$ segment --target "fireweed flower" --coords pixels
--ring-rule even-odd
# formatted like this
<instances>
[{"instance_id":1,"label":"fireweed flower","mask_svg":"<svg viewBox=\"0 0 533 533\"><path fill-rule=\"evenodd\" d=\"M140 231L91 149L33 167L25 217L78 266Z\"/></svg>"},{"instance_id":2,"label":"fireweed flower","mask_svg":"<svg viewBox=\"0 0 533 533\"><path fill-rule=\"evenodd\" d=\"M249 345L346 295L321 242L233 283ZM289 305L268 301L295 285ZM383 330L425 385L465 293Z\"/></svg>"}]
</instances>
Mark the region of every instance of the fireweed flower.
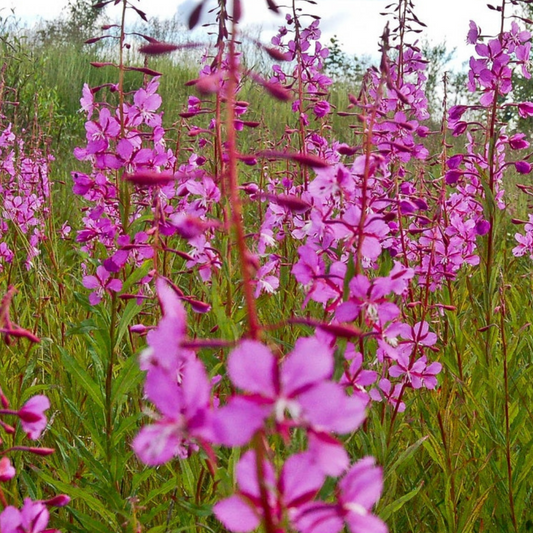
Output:
<instances>
[{"instance_id":1,"label":"fireweed flower","mask_svg":"<svg viewBox=\"0 0 533 533\"><path fill-rule=\"evenodd\" d=\"M403 388L401 384L397 384L393 386L389 380L385 378L382 378L379 383L378 388L374 388L370 390L369 394L372 400L379 402L384 401L388 402L391 406L399 412L404 412L406 407L404 402L399 400L402 389Z\"/></svg>"},{"instance_id":2,"label":"fireweed flower","mask_svg":"<svg viewBox=\"0 0 533 533\"><path fill-rule=\"evenodd\" d=\"M107 292L120 292L122 289L122 281L116 278L110 278L111 274L103 265L97 267L96 275L92 275L84 276L82 282L83 286L88 289L96 289L89 296L89 301L91 305L97 305L102 299L106 291Z\"/></svg>"},{"instance_id":3,"label":"fireweed flower","mask_svg":"<svg viewBox=\"0 0 533 533\"><path fill-rule=\"evenodd\" d=\"M338 485L337 501L333 503L317 502L304 504L298 511L294 519L296 529L301 533L337 533L342 530L345 523L351 533L387 533L388 529L385 523L371 512L372 507L377 503L381 495L383 486L382 469L374 465L374 457L365 457L354 464L341 480Z\"/></svg>"},{"instance_id":4,"label":"fireweed flower","mask_svg":"<svg viewBox=\"0 0 533 533\"><path fill-rule=\"evenodd\" d=\"M172 378L176 377L186 361L194 357L193 351L181 347L186 338L187 326L185 309L178 296L168 283L159 277L156 281L156 288L163 314L156 329L150 331L147 336L148 347L140 354L140 368L149 372L156 369L161 369Z\"/></svg>"},{"instance_id":5,"label":"fireweed flower","mask_svg":"<svg viewBox=\"0 0 533 533\"><path fill-rule=\"evenodd\" d=\"M47 423L47 419L43 412L50 408L50 403L47 397L43 395L38 395L29 399L20 410L16 413L20 420L23 430L31 439L35 440L39 438Z\"/></svg>"},{"instance_id":6,"label":"fireweed flower","mask_svg":"<svg viewBox=\"0 0 533 533\"><path fill-rule=\"evenodd\" d=\"M291 521L299 515L301 509L314 498L322 486L325 476L313 463L309 453L301 453L290 457L286 460L277 483L273 467L267 460L263 462L263 477L267 490L268 505L271 517L276 525L282 522L284 515ZM238 488L236 494L217 503L213 509L216 516L228 530L238 533L246 533L257 528L264 517L264 510L262 504L257 472L256 456L253 450L249 450L241 458L238 464L236 473Z\"/></svg>"},{"instance_id":7,"label":"fireweed flower","mask_svg":"<svg viewBox=\"0 0 533 533\"><path fill-rule=\"evenodd\" d=\"M399 307L388 299L390 294L403 295L414 275L413 269L404 267L396 261L388 277L380 277L370 280L364 275L357 275L349 282L350 295L349 300L339 305L336 310L336 319L342 321L352 321L362 314L366 323L371 326L375 324L383 325L396 319L399 314Z\"/></svg>"},{"instance_id":8,"label":"fireweed flower","mask_svg":"<svg viewBox=\"0 0 533 533\"><path fill-rule=\"evenodd\" d=\"M247 393L230 399L227 405L219 409L215 418L215 439L222 444L232 446L247 444L257 430L264 426L266 418L273 416L277 430L286 435L289 427L300 426L326 432L347 433L356 429L365 419L365 402L356 396L348 397L339 384L330 381L333 370L333 350L315 337L298 339L293 350L280 365L267 347L256 341L245 340L230 353L228 360L228 373L233 384Z\"/></svg>"},{"instance_id":9,"label":"fireweed flower","mask_svg":"<svg viewBox=\"0 0 533 533\"><path fill-rule=\"evenodd\" d=\"M313 111L317 118L322 118L325 116L330 113L331 109L329 102L325 101L326 100L321 100L314 105Z\"/></svg>"},{"instance_id":10,"label":"fireweed flower","mask_svg":"<svg viewBox=\"0 0 533 533\"><path fill-rule=\"evenodd\" d=\"M389 375L393 377L399 377L403 376L404 382L413 388L418 389L422 387L429 389L434 389L437 384L436 375L441 372L442 366L439 362L434 362L428 365L426 355L412 361L409 352L400 351L395 364L389 368Z\"/></svg>"},{"instance_id":11,"label":"fireweed flower","mask_svg":"<svg viewBox=\"0 0 533 533\"><path fill-rule=\"evenodd\" d=\"M94 97L92 92L90 88L87 83L85 83L82 90L82 97L80 100L81 110L87 114L87 118L91 118L94 108Z\"/></svg>"},{"instance_id":12,"label":"fireweed flower","mask_svg":"<svg viewBox=\"0 0 533 533\"><path fill-rule=\"evenodd\" d=\"M197 359L192 351L181 347L186 337L186 313L175 291L161 277L156 280L157 292L163 312L163 316L156 329L150 330L147 336L148 348L143 351L140 358L140 368L147 371L144 391L146 396L158 410L155 423L144 427L136 437L132 445L135 452L144 463L151 465L163 464L175 456L186 458L198 447L197 442L204 443L212 440L212 412L210 402L211 386L203 364Z\"/></svg>"},{"instance_id":13,"label":"fireweed flower","mask_svg":"<svg viewBox=\"0 0 533 533\"><path fill-rule=\"evenodd\" d=\"M21 511L12 506L6 507L0 515L0 531L3 533L43 533L47 531L51 532L56 530L46 529L49 521L49 512L45 505L39 501L32 501L26 497Z\"/></svg>"},{"instance_id":14,"label":"fireweed flower","mask_svg":"<svg viewBox=\"0 0 533 533\"><path fill-rule=\"evenodd\" d=\"M141 461L152 466L165 463L175 456L186 459L193 450L197 449L196 441L210 441L212 437L212 413L210 405L210 384L203 364L194 358L186 362L179 384L177 376L171 376L161 368L152 368L147 375L145 385L145 395L157 408L160 415L155 423L142 428L131 445Z\"/></svg>"},{"instance_id":15,"label":"fireweed flower","mask_svg":"<svg viewBox=\"0 0 533 533\"><path fill-rule=\"evenodd\" d=\"M161 125L161 116L155 112L161 107L162 99L156 92L159 87L159 82L157 77L152 79L145 89L141 88L136 91L134 95L134 104L128 108L128 117L132 126L138 126L144 122L148 126L154 128Z\"/></svg>"},{"instance_id":16,"label":"fireweed flower","mask_svg":"<svg viewBox=\"0 0 533 533\"><path fill-rule=\"evenodd\" d=\"M368 394L366 388L377 380L378 375L376 371L365 370L363 367L363 357L360 352L356 352L355 347L352 343L348 343L344 356L346 360L346 364L343 375L339 381L340 384L346 387L353 387L354 390L354 394L361 395L366 401Z\"/></svg>"}]
</instances>

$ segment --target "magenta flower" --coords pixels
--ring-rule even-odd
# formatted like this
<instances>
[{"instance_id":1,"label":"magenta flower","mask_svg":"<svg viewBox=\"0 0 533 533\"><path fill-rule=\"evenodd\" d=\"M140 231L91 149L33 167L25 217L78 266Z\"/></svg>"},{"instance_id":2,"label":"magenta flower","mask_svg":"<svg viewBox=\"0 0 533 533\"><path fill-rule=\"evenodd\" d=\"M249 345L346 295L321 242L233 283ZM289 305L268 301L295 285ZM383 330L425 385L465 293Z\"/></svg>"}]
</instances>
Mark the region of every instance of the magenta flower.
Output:
<instances>
[{"instance_id":1,"label":"magenta flower","mask_svg":"<svg viewBox=\"0 0 533 533\"><path fill-rule=\"evenodd\" d=\"M140 354L140 370L162 369L172 378L177 375L178 371L185 361L194 358L192 351L182 348L182 343L186 340L187 326L187 317L185 309L174 289L162 278L157 278L156 287L163 315L156 329L150 331L147 336L148 347Z\"/></svg>"},{"instance_id":2,"label":"magenta flower","mask_svg":"<svg viewBox=\"0 0 533 533\"><path fill-rule=\"evenodd\" d=\"M107 292L120 292L122 289L122 281L116 278L110 278L111 274L104 266L101 265L97 267L96 275L84 276L82 282L83 286L88 289L96 289L89 296L89 301L91 305L97 305L102 299L106 291Z\"/></svg>"},{"instance_id":3,"label":"magenta flower","mask_svg":"<svg viewBox=\"0 0 533 533\"><path fill-rule=\"evenodd\" d=\"M104 108L100 110L98 122L89 121L85 123L86 137L88 141L87 150L88 155L105 151L107 149L110 139L116 138L120 132L120 125L116 118L112 117L108 108Z\"/></svg>"},{"instance_id":4,"label":"magenta flower","mask_svg":"<svg viewBox=\"0 0 533 533\"><path fill-rule=\"evenodd\" d=\"M128 116L133 126L137 126L144 123L150 127L154 128L161 125L161 115L156 113L162 103L162 99L160 95L156 93L159 86L158 78L154 78L147 86L146 89L140 88L134 95L134 105L128 109Z\"/></svg>"},{"instance_id":5,"label":"magenta flower","mask_svg":"<svg viewBox=\"0 0 533 533\"><path fill-rule=\"evenodd\" d=\"M532 167L531 163L528 162L524 160L520 160L522 161L517 161L514 163L516 170L519 174L527 174L531 173Z\"/></svg>"},{"instance_id":6,"label":"magenta flower","mask_svg":"<svg viewBox=\"0 0 533 533\"><path fill-rule=\"evenodd\" d=\"M90 88L87 83L85 83L82 90L82 97L80 100L81 110L87 113L87 117L90 118L93 112L94 108L94 97L92 92Z\"/></svg>"},{"instance_id":7,"label":"magenta flower","mask_svg":"<svg viewBox=\"0 0 533 533\"><path fill-rule=\"evenodd\" d=\"M24 431L28 436L31 439L35 440L39 438L47 423L47 419L43 412L50 408L50 403L47 397L43 395L38 395L29 399L17 413Z\"/></svg>"},{"instance_id":8,"label":"magenta flower","mask_svg":"<svg viewBox=\"0 0 533 533\"><path fill-rule=\"evenodd\" d=\"M381 495L383 486L382 469L374 465L374 457L365 457L357 462L346 474L338 485L339 490L336 503L329 503L319 502L304 504L295 518L296 529L302 533L339 533L345 522L351 533L387 533L388 529L385 523L371 512L372 507L377 503Z\"/></svg>"},{"instance_id":9,"label":"magenta flower","mask_svg":"<svg viewBox=\"0 0 533 533\"><path fill-rule=\"evenodd\" d=\"M393 387L390 381L386 378L382 378L379 383L379 389L375 388L370 390L369 394L372 400L380 402L383 400L387 401L395 409L399 412L404 412L406 407L404 402L400 400L400 395L403 388L401 384L397 384Z\"/></svg>"},{"instance_id":10,"label":"magenta flower","mask_svg":"<svg viewBox=\"0 0 533 533\"><path fill-rule=\"evenodd\" d=\"M406 340L401 342L402 346L409 347L408 353L411 354L413 349L417 348L420 350L424 347L430 347L437 343L437 334L429 331L429 323L425 322L419 322L412 326L405 324L401 325L401 336Z\"/></svg>"},{"instance_id":11,"label":"magenta flower","mask_svg":"<svg viewBox=\"0 0 533 533\"><path fill-rule=\"evenodd\" d=\"M350 343L347 347L345 354L345 358L349 361L349 368L347 365L339 382L343 386L348 387L350 386L354 388L354 393L362 395L362 398L366 399L367 395L366 387L374 383L377 379L377 372L363 369L363 357L361 353L355 351L354 345Z\"/></svg>"},{"instance_id":12,"label":"magenta flower","mask_svg":"<svg viewBox=\"0 0 533 533\"><path fill-rule=\"evenodd\" d=\"M275 525L280 524L285 513L290 520L299 514L299 509L314 498L322 486L325 478L324 474L314 466L308 453L301 453L288 458L283 467L281 474L277 483L272 465L266 460L263 464L263 477L268 493L268 505L271 518ZM256 456L253 450L249 450L241 458L237 466L237 480L239 489L236 494L217 503L213 509L216 516L224 525L228 529L237 533L246 533L257 528L264 518L264 510L261 500L260 491L257 474Z\"/></svg>"},{"instance_id":13,"label":"magenta flower","mask_svg":"<svg viewBox=\"0 0 533 533\"><path fill-rule=\"evenodd\" d=\"M412 362L408 353L402 352L398 355L397 363L389 369L390 376L395 377L404 376L405 382L415 389L423 387L430 389L434 389L437 384L436 375L442 370L442 365L436 361L427 366L427 357L423 356Z\"/></svg>"},{"instance_id":14,"label":"magenta flower","mask_svg":"<svg viewBox=\"0 0 533 533\"><path fill-rule=\"evenodd\" d=\"M519 115L522 118L527 118L531 116L533 116L533 103L529 102L522 102L517 104Z\"/></svg>"},{"instance_id":15,"label":"magenta flower","mask_svg":"<svg viewBox=\"0 0 533 533\"><path fill-rule=\"evenodd\" d=\"M39 501L34 502L26 497L21 511L10 505L4 509L0 515L0 531L3 533L43 533L50 530L46 530L49 519L49 512L45 505Z\"/></svg>"},{"instance_id":16,"label":"magenta flower","mask_svg":"<svg viewBox=\"0 0 533 533\"><path fill-rule=\"evenodd\" d=\"M175 377L169 376L164 370L156 367L151 369L147 376L145 386L145 394L161 413L161 418L154 424L143 427L134 440L132 446L141 461L149 465L153 466L165 463L175 456L186 459L197 447L196 443L212 440L210 397L211 388L204 366L200 361L193 359L188 361L183 371L181 384Z\"/></svg>"},{"instance_id":17,"label":"magenta flower","mask_svg":"<svg viewBox=\"0 0 533 533\"><path fill-rule=\"evenodd\" d=\"M216 413L215 432L217 441L228 446L245 445L257 430L263 426L266 418L273 415L278 430L284 435L290 426L297 425L327 432L347 433L356 429L365 418L365 404L358 397L347 397L341 386L329 380L333 371L333 350L315 337L298 339L294 349L280 365L267 347L256 341L244 341L230 353L228 360L228 372L233 384L247 393L233 398Z\"/></svg>"},{"instance_id":18,"label":"magenta flower","mask_svg":"<svg viewBox=\"0 0 533 533\"><path fill-rule=\"evenodd\" d=\"M405 290L414 274L413 270L403 267L396 262L388 277L380 277L369 280L365 275L357 275L349 282L350 294L349 300L339 305L336 311L336 318L340 321L353 321L361 314L368 325L378 324L382 325L395 319L399 314L399 308L387 298L390 293L402 294Z\"/></svg>"},{"instance_id":19,"label":"magenta flower","mask_svg":"<svg viewBox=\"0 0 533 533\"><path fill-rule=\"evenodd\" d=\"M313 109L314 113L318 118L322 118L328 114L330 113L331 109L329 102L325 100L320 100L322 101L317 102L314 107Z\"/></svg>"},{"instance_id":20,"label":"magenta flower","mask_svg":"<svg viewBox=\"0 0 533 533\"><path fill-rule=\"evenodd\" d=\"M13 478L16 473L15 469L12 465L8 457L3 457L0 461L0 482L4 482L9 480Z\"/></svg>"},{"instance_id":21,"label":"magenta flower","mask_svg":"<svg viewBox=\"0 0 533 533\"><path fill-rule=\"evenodd\" d=\"M480 29L476 24L475 22L471 20L469 24L469 31L467 35L467 44L471 44L474 45L476 44L480 34Z\"/></svg>"}]
</instances>

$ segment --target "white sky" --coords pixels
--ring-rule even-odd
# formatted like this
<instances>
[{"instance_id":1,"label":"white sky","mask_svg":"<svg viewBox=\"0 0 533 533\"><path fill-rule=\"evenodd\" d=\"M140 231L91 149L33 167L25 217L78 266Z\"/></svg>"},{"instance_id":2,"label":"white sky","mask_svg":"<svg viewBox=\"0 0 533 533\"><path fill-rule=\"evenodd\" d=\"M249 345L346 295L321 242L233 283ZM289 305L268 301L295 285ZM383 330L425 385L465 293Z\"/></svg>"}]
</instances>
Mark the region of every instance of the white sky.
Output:
<instances>
[{"instance_id":1,"label":"white sky","mask_svg":"<svg viewBox=\"0 0 533 533\"><path fill-rule=\"evenodd\" d=\"M345 51L351 54L376 56L379 41L386 19L378 14L394 0L316 0L317 6L301 3L302 7L308 5L309 11L322 17L323 44L327 45L333 34L337 36ZM427 30L418 38L429 40L435 44L446 42L449 50L456 48L457 52L454 66L459 67L461 63L468 60L473 47L466 47L465 40L470 20L475 20L481 27L484 34L490 34L496 32L499 26L499 14L486 8L487 0L415 0L415 12L419 19L427 24ZM24 20L34 20L39 17L52 18L59 16L67 3L67 0L0 0L0 17L8 16L10 8L14 8L16 16ZM132 0L135 5L147 13L148 17L157 16L161 18L170 17L177 11L184 21L197 0L143 0L136 2ZM283 20L267 11L265 0L243 0L246 23L260 26L271 36L272 30L281 24ZM111 16L113 8L112 4L108 9Z\"/></svg>"}]
</instances>

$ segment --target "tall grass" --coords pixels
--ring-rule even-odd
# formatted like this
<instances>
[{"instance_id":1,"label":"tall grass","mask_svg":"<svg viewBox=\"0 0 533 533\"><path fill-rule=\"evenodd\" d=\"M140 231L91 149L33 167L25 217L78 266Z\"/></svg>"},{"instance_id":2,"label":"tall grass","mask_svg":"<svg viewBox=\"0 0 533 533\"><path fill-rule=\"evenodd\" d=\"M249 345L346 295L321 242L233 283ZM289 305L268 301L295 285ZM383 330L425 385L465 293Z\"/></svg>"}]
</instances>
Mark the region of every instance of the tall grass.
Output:
<instances>
[{"instance_id":1,"label":"tall grass","mask_svg":"<svg viewBox=\"0 0 533 533\"><path fill-rule=\"evenodd\" d=\"M86 146L85 116L79 112L82 88L118 84L120 90L96 92L100 107L116 109L123 135L128 126L119 105L151 79L141 72L125 72L123 87L114 67L94 68L89 64L110 59L109 51L58 43L37 47L19 35L6 30L1 37L3 127L9 122L31 149L41 148L56 158L50 165L51 195L39 253L29 271L23 264L29 237L11 220L6 237L17 257L0 271L2 293L12 284L18 289L11 307L12 320L40 337L39 345L21 339L3 347L0 387L18 407L34 394L46 393L52 406L40 445L57 449L55 455L14 458L18 476L1 486L10 504L19 508L25 496L42 501L61 491L73 500L53 516L54 526L64 531L131 532L224 531L212 511L215 503L239 490L234 473L246 447L217 448L216 466L207 446L186 459L174 459L154 468L144 465L131 448L135 435L157 408L145 401L144 376L137 359L146 346L145 328L162 327L162 312L153 285L144 283L145 301L123 298L108 290L101 305L92 305L81 281L116 250L111 243L83 249L75 236L94 206L84 195L73 195L71 172L105 173L119 192L105 207L116 206L125 234L145 230L155 254L112 274L122 281L122 294L134 294L143 277L170 278L187 310L187 342L196 347L213 383L213 403L226 403L240 387L227 377L227 361L242 339L262 341L283 362L302 336L335 334L335 379L348 371L348 341L364 354L366 370L390 371L394 360L377 361L378 335L362 313L352 320L336 320L333 299L309 301L310 284L301 282L292 269L301 262L301 243L290 237L321 217L333 226L349 219L354 235L314 251L329 262L327 271L314 277L311 284L326 283L339 294L338 306L352 298L350 283L359 273L374 281L390 274L394 259L417 271L417 282L388 299L401 310L399 319L412 326L426 321L439 340L425 347L419 334L414 336L415 349L443 364L436 389L415 388L406 376L397 380L405 413L378 388L361 428L341 438L351 458L373 456L383 469L384 489L376 512L392 531L436 532L529 531L533 523L531 514L533 455L531 369L533 308L530 258L513 256L514 236L532 208L516 186L527 179L508 165L503 177L507 206L499 210L491 170L501 170L494 147L503 134L499 129L504 95L491 108L475 109L474 149L489 160L488 169L478 162L470 170L482 182L475 200L491 229L476 238L479 265L465 264L430 290L428 285L438 277L422 260L436 250L415 239L429 227L451 239L449 204L439 202L457 192L457 184L445 182L450 157L465 150L465 137L451 137L444 120L441 131L418 139L430 150L428 158L394 159L375 137L390 124L418 120L407 104L386 112L381 101L398 84L411 82L402 54L411 49L405 33L398 55L386 56L365 89L335 84L327 95L302 84L299 105L268 96L271 80L238 70L233 40L228 36L203 65L170 56L146 59L132 52L123 62L159 71L166 144L177 158L163 169L189 176L200 170L188 161L194 153L206 158L205 167L222 193L197 220L220 224L205 231L219 263L205 279L198 264L190 266L194 246L176 235L165 235L158 217L161 197L121 181L122 170L98 169L90 157L81 162L72 155L74 148ZM328 212L318 212L320 195L309 185L325 175L311 155L333 168L345 163L362 213L356 223L346 215L350 186L341 184ZM278 434L271 428L259 430L248 448L271 457L278 472L288 457L307 448L305 429ZM397 247L387 244L375 259L364 258L364 225L375 216L396 228ZM199 92L187 85L209 61L227 78L223 89ZM254 296L259 268L273 260L280 289ZM268 484L260 478L261 521L268 532L274 531L276 517L268 516ZM280 216L267 252L257 250L269 216ZM244 119L256 125L240 132L234 129L238 100L249 103ZM401 210L399 199L427 201L419 218ZM187 116L188 95L198 95L207 113ZM313 115L313 106L323 98L341 115ZM329 502L338 501L332 474L319 492ZM185 211L193 194L183 189L173 197ZM6 436L6 445L24 443L22 431ZM220 17L234 30L225 3L220 1ZM342 281L335 282L334 265L346 264ZM137 203L146 208L138 218L129 217ZM359 156L364 163L361 174L353 170ZM344 152L332 149L334 142L348 144ZM306 80L300 71L295 80L291 90ZM246 165L243 154L257 159L257 165ZM412 184L417 193L405 193L402 184ZM150 137L149 127L143 125L143 143ZM411 255L400 249L414 243ZM400 0L399 13L411 4ZM73 228L66 236L64 223Z\"/></svg>"}]
</instances>

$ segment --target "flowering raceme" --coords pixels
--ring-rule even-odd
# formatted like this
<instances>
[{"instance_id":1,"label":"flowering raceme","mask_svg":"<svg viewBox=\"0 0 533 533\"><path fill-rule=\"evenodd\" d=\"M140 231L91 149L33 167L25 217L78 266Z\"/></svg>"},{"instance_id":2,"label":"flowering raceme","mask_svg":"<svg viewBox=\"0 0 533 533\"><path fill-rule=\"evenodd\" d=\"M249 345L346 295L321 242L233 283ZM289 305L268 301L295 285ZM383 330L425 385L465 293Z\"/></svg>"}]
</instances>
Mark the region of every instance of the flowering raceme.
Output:
<instances>
[{"instance_id":1,"label":"flowering raceme","mask_svg":"<svg viewBox=\"0 0 533 533\"><path fill-rule=\"evenodd\" d=\"M7 264L12 263L15 257L15 250L9 236L20 230L26 237L24 246L26 253L25 266L29 271L34 265L35 258L40 255L40 245L46 238L46 222L50 214L49 205L50 190L49 175L49 167L54 158L43 154L41 150L34 148L29 153L29 148L22 139L13 132L12 126L8 125L0 134L0 171L3 175L2 182L0 186L2 218L0 222L0 271Z\"/></svg>"},{"instance_id":2,"label":"flowering raceme","mask_svg":"<svg viewBox=\"0 0 533 533\"><path fill-rule=\"evenodd\" d=\"M344 434L355 430L365 418L365 402L358 397L347 397L340 385L330 381L333 370L333 351L317 338L299 338L294 349L279 367L274 356L267 347L257 341L242 341L239 346L230 353L228 360L228 373L233 384L248 394L233 396L226 406L219 409L215 421L215 431L221 443L229 446L246 444L257 430L263 427L267 418L271 416L281 433L285 435L289 427L301 427ZM247 419L246 426L240 423Z\"/></svg>"}]
</instances>

